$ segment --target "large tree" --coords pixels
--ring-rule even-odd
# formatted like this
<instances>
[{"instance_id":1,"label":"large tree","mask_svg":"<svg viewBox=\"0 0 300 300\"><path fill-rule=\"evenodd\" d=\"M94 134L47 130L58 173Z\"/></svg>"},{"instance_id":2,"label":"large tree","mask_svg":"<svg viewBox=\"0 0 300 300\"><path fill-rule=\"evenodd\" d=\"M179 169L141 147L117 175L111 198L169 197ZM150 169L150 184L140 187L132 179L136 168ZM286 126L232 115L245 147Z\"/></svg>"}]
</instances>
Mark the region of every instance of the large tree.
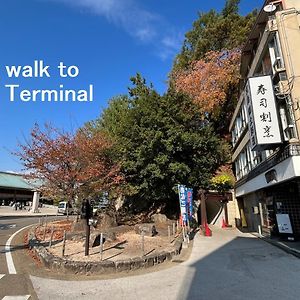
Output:
<instances>
[{"instance_id":1,"label":"large tree","mask_svg":"<svg viewBox=\"0 0 300 300\"><path fill-rule=\"evenodd\" d=\"M171 89L161 97L151 86L147 86L144 79L139 75L132 79L133 87L129 89L129 95L117 97L111 100L108 107L97 121L87 126L96 130L105 130L116 142L115 157L121 164L126 180L130 203L137 210L144 210L150 207L165 207L169 212L171 207L178 207L178 203L175 186L180 183L196 188L207 187L210 179L215 170L228 158L222 144L202 115L197 110L194 103L186 96Z\"/></svg>"},{"instance_id":2,"label":"large tree","mask_svg":"<svg viewBox=\"0 0 300 300\"><path fill-rule=\"evenodd\" d=\"M239 68L240 52L236 49L229 51L222 50L218 52L212 51L208 52L203 58L195 61L187 68L174 71L172 77L172 81L176 90L185 93L190 96L199 111L206 116L206 118L213 126L217 133L224 137L228 134L228 128L237 100L239 76Z\"/></svg>"},{"instance_id":3,"label":"large tree","mask_svg":"<svg viewBox=\"0 0 300 300\"><path fill-rule=\"evenodd\" d=\"M66 199L69 201L73 201L78 198L88 197L110 188L122 180L118 165L114 164L110 156L110 150L112 147L112 141L104 133L99 131L92 133L82 128L74 134L62 131L50 125L46 125L43 130L37 123L31 131L29 139L20 145L20 149L16 154L21 159L29 178L38 179L44 194L55 199Z\"/></svg>"},{"instance_id":4,"label":"large tree","mask_svg":"<svg viewBox=\"0 0 300 300\"><path fill-rule=\"evenodd\" d=\"M241 0L227 0L223 9L220 13L217 12L213 9L206 13L199 13L198 19L193 24L193 28L186 33L184 43L181 52L178 54L174 63L174 70L182 69L189 67L191 63L204 57L210 51L221 51L225 49L228 50L242 47L254 23L257 12L255 10L245 16L240 15L238 12L238 6Z\"/></svg>"},{"instance_id":5,"label":"large tree","mask_svg":"<svg viewBox=\"0 0 300 300\"><path fill-rule=\"evenodd\" d=\"M170 85L174 86L176 90L184 93L189 96L201 112L205 114L207 121L211 123L216 133L220 134L229 143L229 138L228 127L238 99L240 54L241 50L254 23L256 14L256 10L245 16L239 15L239 0L227 0L222 11L218 12L211 10L206 13L200 13L198 18L193 24L193 29L186 33L185 40L181 51L176 58L170 76Z\"/></svg>"}]
</instances>

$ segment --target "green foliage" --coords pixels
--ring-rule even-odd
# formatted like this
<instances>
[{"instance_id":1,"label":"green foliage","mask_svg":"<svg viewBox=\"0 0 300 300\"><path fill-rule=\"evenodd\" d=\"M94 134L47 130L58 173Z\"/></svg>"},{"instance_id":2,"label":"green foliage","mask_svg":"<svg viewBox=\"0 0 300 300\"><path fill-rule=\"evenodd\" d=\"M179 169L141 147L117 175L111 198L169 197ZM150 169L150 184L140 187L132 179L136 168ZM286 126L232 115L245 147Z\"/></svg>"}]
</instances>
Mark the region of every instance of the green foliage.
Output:
<instances>
[{"instance_id":1,"label":"green foliage","mask_svg":"<svg viewBox=\"0 0 300 300\"><path fill-rule=\"evenodd\" d=\"M127 186L134 204L142 209L154 205L160 206L163 202L168 206L178 206L177 194L173 189L176 184L181 183L196 188L209 186L212 175L221 164L228 159L226 148L205 120L204 116L199 114L195 106L187 96L175 92L171 89L163 96L159 95L153 88L146 85L145 80L138 75L132 79L133 87L129 89L129 96L122 96L112 99L108 107L94 124L94 128L106 131L110 136L116 140L115 157L122 166L122 171L125 175Z\"/></svg>"},{"instance_id":2,"label":"green foliage","mask_svg":"<svg viewBox=\"0 0 300 300\"><path fill-rule=\"evenodd\" d=\"M214 9L206 13L200 13L198 19L193 24L192 30L186 33L184 44L181 51L176 58L174 65L174 70L188 67L192 61L198 60L204 57L207 52L212 51L220 51L224 49L229 49L240 48L245 41L254 23L255 17L258 12L254 11L245 16L238 15L238 10L239 0L227 0L221 13L217 13Z\"/></svg>"}]
</instances>

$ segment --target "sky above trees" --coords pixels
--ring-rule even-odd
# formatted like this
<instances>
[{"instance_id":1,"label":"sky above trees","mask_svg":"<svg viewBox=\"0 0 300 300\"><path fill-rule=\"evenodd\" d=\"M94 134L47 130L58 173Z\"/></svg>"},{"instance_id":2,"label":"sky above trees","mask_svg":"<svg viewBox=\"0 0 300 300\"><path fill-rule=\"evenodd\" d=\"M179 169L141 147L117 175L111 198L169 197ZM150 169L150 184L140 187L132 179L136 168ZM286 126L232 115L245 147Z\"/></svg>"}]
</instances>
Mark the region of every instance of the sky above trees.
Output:
<instances>
[{"instance_id":1,"label":"sky above trees","mask_svg":"<svg viewBox=\"0 0 300 300\"><path fill-rule=\"evenodd\" d=\"M149 0L142 1L132 0L72 0L7 0L0 3L0 30L2 38L0 56L0 99L1 103L0 118L0 170L21 170L21 164L9 153L17 147L18 140L23 140L29 133L35 122L41 123L50 122L59 127L74 131L84 123L98 116L100 111L107 106L107 101L113 96L126 93L130 83L129 78L139 72L161 93L165 91L167 75L171 68L175 56L180 50L185 32L192 28L192 23L197 17L197 11L207 11L212 8L222 10L225 1L217 0L211 1L175 0L170 7L170 0L153 1ZM90 103L54 103L10 102L8 98L8 90L3 87L9 83L17 83L25 89L58 88L61 83L76 89L87 88L89 84L94 84L94 101ZM5 65L30 65L35 60L42 60L54 69L61 61L69 65L77 65L80 69L79 77L71 79L63 79L53 75L50 79L38 78L10 79L5 75ZM245 14L256 8L261 8L262 0L249 1L243 0L240 6L240 13Z\"/></svg>"}]
</instances>

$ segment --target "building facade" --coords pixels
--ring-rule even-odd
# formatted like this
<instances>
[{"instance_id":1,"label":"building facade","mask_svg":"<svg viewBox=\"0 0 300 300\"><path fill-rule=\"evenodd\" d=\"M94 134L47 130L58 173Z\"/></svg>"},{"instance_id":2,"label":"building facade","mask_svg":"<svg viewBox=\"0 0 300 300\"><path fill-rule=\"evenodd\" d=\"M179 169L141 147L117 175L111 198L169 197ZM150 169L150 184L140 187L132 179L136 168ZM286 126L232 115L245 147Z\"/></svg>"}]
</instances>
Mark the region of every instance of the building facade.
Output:
<instances>
[{"instance_id":1,"label":"building facade","mask_svg":"<svg viewBox=\"0 0 300 300\"><path fill-rule=\"evenodd\" d=\"M31 211L35 212L38 210L40 194L38 190L39 185L36 181L35 184L29 182L23 175L19 174L4 172L0 171L0 205L10 205L14 203L19 203L23 207L30 202L31 204Z\"/></svg>"},{"instance_id":2,"label":"building facade","mask_svg":"<svg viewBox=\"0 0 300 300\"><path fill-rule=\"evenodd\" d=\"M283 0L281 1L265 1L264 6L258 14L255 25L242 51L241 66L241 80L239 100L230 125L230 130L232 134L233 154L232 159L236 177L235 195L237 199L240 213L239 220L240 225L252 231L258 231L268 235L278 235L300 237L300 82L300 0Z\"/></svg>"}]
</instances>

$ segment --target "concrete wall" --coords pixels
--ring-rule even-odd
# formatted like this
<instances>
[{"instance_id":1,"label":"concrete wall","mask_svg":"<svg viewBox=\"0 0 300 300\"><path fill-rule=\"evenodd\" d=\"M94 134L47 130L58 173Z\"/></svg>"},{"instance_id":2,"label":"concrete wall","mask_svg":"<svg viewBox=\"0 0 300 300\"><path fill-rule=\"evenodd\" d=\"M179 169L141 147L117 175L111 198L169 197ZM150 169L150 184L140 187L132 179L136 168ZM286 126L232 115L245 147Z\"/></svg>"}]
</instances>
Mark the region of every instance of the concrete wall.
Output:
<instances>
[{"instance_id":1,"label":"concrete wall","mask_svg":"<svg viewBox=\"0 0 300 300\"><path fill-rule=\"evenodd\" d=\"M290 82L290 89L293 102L297 130L299 136L300 130L300 64L300 57L299 53L300 45L300 31L299 27L300 23L300 15L294 10L289 10L289 8L293 8L300 9L300 0L286 0L285 3L288 10L276 13L276 18L283 56L288 79Z\"/></svg>"}]
</instances>

